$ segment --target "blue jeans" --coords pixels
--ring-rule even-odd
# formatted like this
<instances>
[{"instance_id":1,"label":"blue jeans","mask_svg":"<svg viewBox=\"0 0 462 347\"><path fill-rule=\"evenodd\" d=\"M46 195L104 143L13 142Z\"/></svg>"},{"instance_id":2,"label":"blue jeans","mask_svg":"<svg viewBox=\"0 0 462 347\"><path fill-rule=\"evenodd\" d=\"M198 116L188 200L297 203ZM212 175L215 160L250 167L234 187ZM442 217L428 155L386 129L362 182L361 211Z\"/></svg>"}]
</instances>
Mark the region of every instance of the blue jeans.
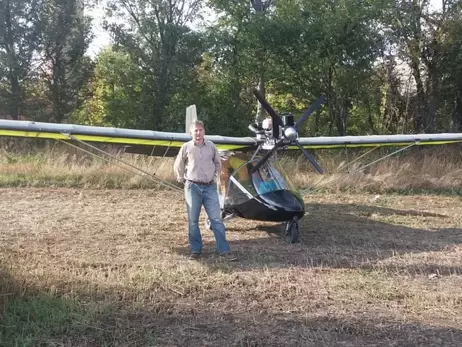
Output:
<instances>
[{"instance_id":1,"label":"blue jeans","mask_svg":"<svg viewBox=\"0 0 462 347\"><path fill-rule=\"evenodd\" d=\"M201 253L202 249L202 239L199 224L199 218L202 205L203 205L210 220L212 229L215 237L217 253L222 254L230 252L230 246L226 240L225 227L220 214L220 207L217 190L215 184L207 185L196 184L188 181L186 181L184 186L188 218L189 241L192 253Z\"/></svg>"}]
</instances>

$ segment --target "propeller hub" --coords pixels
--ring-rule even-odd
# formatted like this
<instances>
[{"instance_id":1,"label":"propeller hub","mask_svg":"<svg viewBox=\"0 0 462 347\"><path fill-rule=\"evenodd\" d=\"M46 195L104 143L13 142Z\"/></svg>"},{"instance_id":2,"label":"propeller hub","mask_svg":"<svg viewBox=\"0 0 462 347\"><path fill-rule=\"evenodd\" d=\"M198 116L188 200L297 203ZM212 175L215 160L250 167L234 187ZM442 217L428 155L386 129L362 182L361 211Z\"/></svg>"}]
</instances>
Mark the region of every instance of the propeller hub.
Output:
<instances>
[{"instance_id":1,"label":"propeller hub","mask_svg":"<svg viewBox=\"0 0 462 347\"><path fill-rule=\"evenodd\" d=\"M294 127L288 127L284 129L284 135L286 139L290 141L294 141L297 137L297 132Z\"/></svg>"}]
</instances>

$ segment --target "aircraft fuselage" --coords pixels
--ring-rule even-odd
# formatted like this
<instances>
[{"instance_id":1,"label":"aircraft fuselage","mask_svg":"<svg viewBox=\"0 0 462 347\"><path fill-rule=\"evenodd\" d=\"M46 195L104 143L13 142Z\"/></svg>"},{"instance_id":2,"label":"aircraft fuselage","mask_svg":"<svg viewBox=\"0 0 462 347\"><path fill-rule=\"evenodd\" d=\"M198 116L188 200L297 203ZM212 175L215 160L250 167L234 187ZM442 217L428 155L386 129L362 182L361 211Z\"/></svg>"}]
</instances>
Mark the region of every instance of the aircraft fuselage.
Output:
<instances>
[{"instance_id":1,"label":"aircraft fuselage","mask_svg":"<svg viewBox=\"0 0 462 347\"><path fill-rule=\"evenodd\" d=\"M305 215L304 202L299 197L288 190L276 190L256 196L238 205L225 205L224 208L225 213L229 213L242 218L261 221L280 222L290 221L296 217L300 219Z\"/></svg>"}]
</instances>

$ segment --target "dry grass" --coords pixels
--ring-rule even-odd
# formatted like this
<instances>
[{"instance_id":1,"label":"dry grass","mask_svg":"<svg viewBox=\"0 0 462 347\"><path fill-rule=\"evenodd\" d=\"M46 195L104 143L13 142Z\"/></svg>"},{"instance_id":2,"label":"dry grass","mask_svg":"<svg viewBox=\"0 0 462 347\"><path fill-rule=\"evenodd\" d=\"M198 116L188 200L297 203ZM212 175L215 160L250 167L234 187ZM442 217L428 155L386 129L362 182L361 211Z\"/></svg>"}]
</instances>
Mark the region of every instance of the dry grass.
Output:
<instances>
[{"instance_id":1,"label":"dry grass","mask_svg":"<svg viewBox=\"0 0 462 347\"><path fill-rule=\"evenodd\" d=\"M63 144L19 151L0 151L0 186L7 187L43 187L104 188L120 188L124 189L141 188L159 188L163 186L158 183L158 179L172 181L173 169L173 158L165 158L149 157L144 155L118 154L117 150L103 149L119 160L114 159L95 150L80 146L80 147L92 153L87 153Z\"/></svg>"},{"instance_id":2,"label":"dry grass","mask_svg":"<svg viewBox=\"0 0 462 347\"><path fill-rule=\"evenodd\" d=\"M326 175L318 175L304 157L289 156L283 152L280 159L285 169L296 185L307 190L311 193L320 191L334 193L344 192L357 193L388 193L392 192L409 193L435 192L442 193L460 193L462 185L462 160L460 160L460 147L456 146L435 147L411 149L396 156L390 157L371 166L365 166L390 153L393 149L379 149L361 158L367 150L354 150L321 151L317 153L320 164L326 171ZM157 179L173 182L173 158L160 158L129 154L118 155L117 150L112 150L112 154L129 165L127 165L105 156L107 161L59 143L54 145L48 144L42 148L28 147L19 151L0 151L0 187L51 187L112 189L117 188L127 189L162 188ZM95 154L102 154L90 149ZM154 175L155 179L149 176Z\"/></svg>"},{"instance_id":3,"label":"dry grass","mask_svg":"<svg viewBox=\"0 0 462 347\"><path fill-rule=\"evenodd\" d=\"M215 256L213 235L204 231L205 253L203 260L195 263L186 259L188 248L184 207L181 197L159 190L113 190L28 188L16 189L1 189L0 209L3 216L0 243L1 284L0 299L4 307L4 316L0 323L0 344L26 346L176 346L460 346L462 342L462 278L462 200L456 197L343 194L307 195L306 199L308 215L301 222L302 244L287 245L278 235L278 225L241 220L227 222L229 240L240 261L227 264Z\"/></svg>"},{"instance_id":4,"label":"dry grass","mask_svg":"<svg viewBox=\"0 0 462 347\"><path fill-rule=\"evenodd\" d=\"M460 146L450 146L418 148L410 149L397 155L378 161L378 160L398 149L378 149L361 158L360 157L370 150L359 150L346 152L342 150L319 152L319 162L328 174L322 176L313 173L311 168L304 159L298 159L293 165L289 159L287 166L293 168L294 181L299 185L316 191L345 192L359 193L363 192L374 193L401 192L455 192L460 193L462 186L462 164Z\"/></svg>"}]
</instances>

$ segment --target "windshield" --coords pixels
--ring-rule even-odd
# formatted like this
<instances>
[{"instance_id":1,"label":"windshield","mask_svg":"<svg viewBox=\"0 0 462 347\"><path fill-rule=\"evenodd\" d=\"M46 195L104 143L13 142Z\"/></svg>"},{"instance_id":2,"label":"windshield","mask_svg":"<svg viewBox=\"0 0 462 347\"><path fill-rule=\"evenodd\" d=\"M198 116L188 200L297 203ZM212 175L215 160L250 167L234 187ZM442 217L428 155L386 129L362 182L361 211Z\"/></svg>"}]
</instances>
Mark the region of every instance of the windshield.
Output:
<instances>
[{"instance_id":1,"label":"windshield","mask_svg":"<svg viewBox=\"0 0 462 347\"><path fill-rule=\"evenodd\" d=\"M277 162L266 163L260 167L257 172L251 173L252 168L262 158L256 158L250 163L247 158L237 155L233 155L223 160L222 170L220 175L221 187L221 193L224 200L222 203L237 205L241 204L256 196L275 191L286 190L290 191L297 195L297 190L283 169L281 165Z\"/></svg>"},{"instance_id":2,"label":"windshield","mask_svg":"<svg viewBox=\"0 0 462 347\"><path fill-rule=\"evenodd\" d=\"M259 195L264 194L268 192L280 190L286 190L290 189L290 188L283 174L279 171L280 168L276 169L273 165L275 164L273 162L271 165L267 164L262 165L257 172L252 174L252 179L254 186L256 190Z\"/></svg>"},{"instance_id":3,"label":"windshield","mask_svg":"<svg viewBox=\"0 0 462 347\"><path fill-rule=\"evenodd\" d=\"M296 187L279 162L275 162L274 161L272 170L274 171L273 175L276 176L282 187L283 186L285 190L286 189L295 193L298 191Z\"/></svg>"}]
</instances>

